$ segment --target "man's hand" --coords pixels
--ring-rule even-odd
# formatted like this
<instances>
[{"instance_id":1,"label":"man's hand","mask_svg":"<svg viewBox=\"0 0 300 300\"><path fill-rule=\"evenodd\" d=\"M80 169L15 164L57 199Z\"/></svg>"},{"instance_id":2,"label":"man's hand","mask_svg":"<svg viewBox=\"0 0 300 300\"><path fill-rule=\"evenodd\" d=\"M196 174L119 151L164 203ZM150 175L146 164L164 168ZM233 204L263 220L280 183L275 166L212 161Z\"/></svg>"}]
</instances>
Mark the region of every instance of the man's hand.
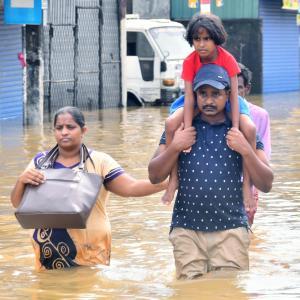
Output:
<instances>
[{"instance_id":1,"label":"man's hand","mask_svg":"<svg viewBox=\"0 0 300 300\"><path fill-rule=\"evenodd\" d=\"M191 147L196 141L196 131L194 127L189 127L185 129L184 128L184 124L182 123L179 128L175 131L173 139L171 143L172 147L178 152L181 152Z\"/></svg>"},{"instance_id":2,"label":"man's hand","mask_svg":"<svg viewBox=\"0 0 300 300\"><path fill-rule=\"evenodd\" d=\"M239 129L235 128L231 128L228 132L226 136L226 139L228 147L237 152L241 154L242 156L245 155L251 151L251 146L246 139L243 134Z\"/></svg>"}]
</instances>

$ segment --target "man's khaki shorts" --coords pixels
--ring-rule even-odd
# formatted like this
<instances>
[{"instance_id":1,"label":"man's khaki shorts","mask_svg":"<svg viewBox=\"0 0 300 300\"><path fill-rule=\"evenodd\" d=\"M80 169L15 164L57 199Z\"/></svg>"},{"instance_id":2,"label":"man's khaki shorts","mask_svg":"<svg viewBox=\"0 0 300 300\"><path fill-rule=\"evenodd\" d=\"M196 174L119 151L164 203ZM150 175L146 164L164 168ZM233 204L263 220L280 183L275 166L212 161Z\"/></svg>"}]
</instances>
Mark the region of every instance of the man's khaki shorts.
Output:
<instances>
[{"instance_id":1,"label":"man's khaki shorts","mask_svg":"<svg viewBox=\"0 0 300 300\"><path fill-rule=\"evenodd\" d=\"M249 264L248 250L250 242L248 230L244 227L241 227L222 231L210 232L197 231L176 227L170 232L169 239L173 246L173 250L176 268L176 275L177 279L191 279L196 278L208 272L216 270L248 270Z\"/></svg>"}]
</instances>

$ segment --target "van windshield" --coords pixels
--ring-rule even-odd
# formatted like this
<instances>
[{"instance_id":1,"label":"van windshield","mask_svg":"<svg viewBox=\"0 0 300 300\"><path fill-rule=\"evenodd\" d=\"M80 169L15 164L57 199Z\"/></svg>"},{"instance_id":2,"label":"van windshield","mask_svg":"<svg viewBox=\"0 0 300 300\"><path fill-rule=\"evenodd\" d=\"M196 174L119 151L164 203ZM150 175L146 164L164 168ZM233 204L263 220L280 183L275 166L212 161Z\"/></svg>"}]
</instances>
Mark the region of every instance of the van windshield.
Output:
<instances>
[{"instance_id":1,"label":"van windshield","mask_svg":"<svg viewBox=\"0 0 300 300\"><path fill-rule=\"evenodd\" d=\"M154 28L149 30L151 35L156 42L164 56L168 59L181 59L185 58L188 54L192 52L193 50L185 39L184 37L185 31L182 27L161 27L159 28Z\"/></svg>"}]
</instances>

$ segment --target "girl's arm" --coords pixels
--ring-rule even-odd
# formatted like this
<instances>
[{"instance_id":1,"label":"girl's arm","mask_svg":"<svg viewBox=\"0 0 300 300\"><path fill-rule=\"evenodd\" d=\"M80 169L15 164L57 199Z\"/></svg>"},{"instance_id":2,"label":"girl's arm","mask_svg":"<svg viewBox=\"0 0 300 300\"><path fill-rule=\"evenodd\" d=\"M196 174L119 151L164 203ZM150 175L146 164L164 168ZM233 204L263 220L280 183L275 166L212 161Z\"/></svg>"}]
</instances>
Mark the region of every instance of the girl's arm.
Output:
<instances>
[{"instance_id":1,"label":"girl's arm","mask_svg":"<svg viewBox=\"0 0 300 300\"><path fill-rule=\"evenodd\" d=\"M192 126L192 123L194 115L194 108L195 102L192 84L192 82L188 81L185 80L185 90L184 109L184 128L188 128Z\"/></svg>"},{"instance_id":2,"label":"girl's arm","mask_svg":"<svg viewBox=\"0 0 300 300\"><path fill-rule=\"evenodd\" d=\"M134 178L127 173L123 173L108 183L106 184L106 188L110 191L117 195L124 197L138 197L150 195L159 192L167 188L168 180L158 184L151 184L149 180L139 180Z\"/></svg>"},{"instance_id":3,"label":"girl's arm","mask_svg":"<svg viewBox=\"0 0 300 300\"><path fill-rule=\"evenodd\" d=\"M232 127L237 128L239 128L239 122L240 114L239 110L238 93L238 80L237 75L230 77L231 90L230 95L230 100L232 119Z\"/></svg>"},{"instance_id":4,"label":"girl's arm","mask_svg":"<svg viewBox=\"0 0 300 300\"><path fill-rule=\"evenodd\" d=\"M24 171L19 177L11 193L11 202L14 207L18 207L21 201L22 197L24 193L26 184L30 184L36 186L44 182L44 175L39 171L33 168L29 168Z\"/></svg>"}]
</instances>

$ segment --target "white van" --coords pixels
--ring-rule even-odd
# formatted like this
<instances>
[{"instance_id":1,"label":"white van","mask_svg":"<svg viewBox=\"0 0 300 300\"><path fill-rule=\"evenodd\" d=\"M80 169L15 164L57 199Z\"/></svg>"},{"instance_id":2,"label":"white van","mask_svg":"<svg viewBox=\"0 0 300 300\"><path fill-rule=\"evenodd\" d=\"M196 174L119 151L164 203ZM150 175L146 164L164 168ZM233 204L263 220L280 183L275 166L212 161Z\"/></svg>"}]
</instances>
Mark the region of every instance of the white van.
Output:
<instances>
[{"instance_id":1,"label":"white van","mask_svg":"<svg viewBox=\"0 0 300 300\"><path fill-rule=\"evenodd\" d=\"M165 19L140 19L134 15L127 15L126 22L127 48L126 71L127 101L127 105L142 105L145 103L165 103L170 102L179 96L182 92L184 87L181 75L183 59L193 50L184 38L185 33L185 29L182 24Z\"/></svg>"}]
</instances>

